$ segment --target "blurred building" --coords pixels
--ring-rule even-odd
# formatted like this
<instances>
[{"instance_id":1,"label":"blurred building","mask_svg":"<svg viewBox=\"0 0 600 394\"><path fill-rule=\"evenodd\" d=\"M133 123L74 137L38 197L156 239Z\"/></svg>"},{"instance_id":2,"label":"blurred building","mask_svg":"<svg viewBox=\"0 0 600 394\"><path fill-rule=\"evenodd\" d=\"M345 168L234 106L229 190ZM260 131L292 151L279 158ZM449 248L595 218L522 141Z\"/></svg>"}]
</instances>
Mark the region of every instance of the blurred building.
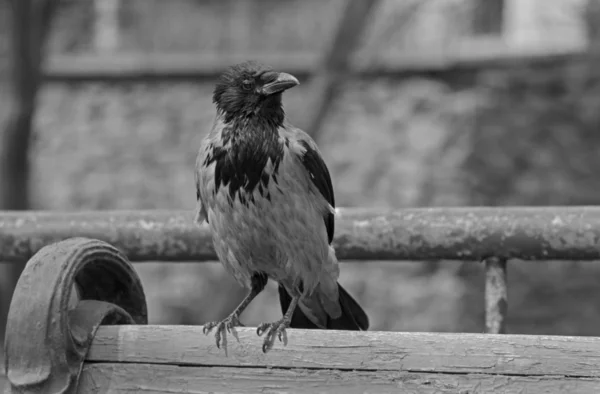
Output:
<instances>
[{"instance_id":1,"label":"blurred building","mask_svg":"<svg viewBox=\"0 0 600 394\"><path fill-rule=\"evenodd\" d=\"M552 47L556 49L583 49L587 43L587 39L583 16L585 6L588 0L505 0L505 19L503 36L509 45L527 48L534 48L538 46Z\"/></svg>"},{"instance_id":2,"label":"blurred building","mask_svg":"<svg viewBox=\"0 0 600 394\"><path fill-rule=\"evenodd\" d=\"M50 53L56 54L106 53L111 52L126 54L187 53L203 54L208 57L226 53L244 53L253 54L272 53L289 54L315 62L331 36L346 0L75 0L63 0L50 43ZM377 63L391 57L411 55L437 57L441 59L470 51L491 51L508 47L520 53L577 50L586 46L586 31L582 22L582 11L588 0L381 0L356 57L360 61ZM0 45L2 31L0 26Z\"/></svg>"},{"instance_id":3,"label":"blurred building","mask_svg":"<svg viewBox=\"0 0 600 394\"><path fill-rule=\"evenodd\" d=\"M482 63L455 73L455 59L574 51L587 45L581 17L581 0L381 0L355 58L364 65L383 63L393 73L349 78L332 108L319 143L331 169L338 206L391 207L443 205L543 205L599 202L598 182L593 170L598 156L591 136L597 134L600 83L592 83L581 64L557 64L545 69L519 67L488 70ZM94 69L101 74L109 63L116 73L161 58L150 67L167 67L176 54L192 54L197 64L227 65L227 53L262 59L264 54L314 65L332 33L346 0L62 0L51 37L48 72L56 76L41 90L32 149L34 207L42 209L192 209L195 197L191 180L196 148L215 112L210 99L213 86L209 78L134 79L68 78L67 71L56 77L62 67ZM457 263L381 264L346 264L342 280L369 311L375 329L455 331L479 331L482 320L482 282L478 265ZM576 264L557 265L544 262L511 266L511 326L517 332L588 334L599 322L595 304L584 314L572 305L591 299L600 273L590 270L567 284L565 271L578 269ZM197 323L223 316L243 294L217 264L143 264L138 267L147 289L153 322ZM248 325L276 317L275 289L270 288L265 305L248 311ZM308 91L304 83L286 97L286 108L292 121ZM210 298L216 300L210 309L197 309ZM413 62L410 74L393 71L408 65ZM565 303L576 288L580 298ZM227 297L214 297L228 289Z\"/></svg>"}]
</instances>

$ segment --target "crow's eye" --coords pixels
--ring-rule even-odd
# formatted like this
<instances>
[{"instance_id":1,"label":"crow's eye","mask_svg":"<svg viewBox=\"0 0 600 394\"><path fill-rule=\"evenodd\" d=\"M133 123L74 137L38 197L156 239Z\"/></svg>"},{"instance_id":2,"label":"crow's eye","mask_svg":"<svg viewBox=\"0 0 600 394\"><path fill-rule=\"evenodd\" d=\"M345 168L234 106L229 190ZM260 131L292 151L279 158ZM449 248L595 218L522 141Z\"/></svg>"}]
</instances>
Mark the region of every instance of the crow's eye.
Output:
<instances>
[{"instance_id":1,"label":"crow's eye","mask_svg":"<svg viewBox=\"0 0 600 394\"><path fill-rule=\"evenodd\" d=\"M252 89L253 85L251 81L247 80L246 80L242 82L242 88L247 91Z\"/></svg>"}]
</instances>

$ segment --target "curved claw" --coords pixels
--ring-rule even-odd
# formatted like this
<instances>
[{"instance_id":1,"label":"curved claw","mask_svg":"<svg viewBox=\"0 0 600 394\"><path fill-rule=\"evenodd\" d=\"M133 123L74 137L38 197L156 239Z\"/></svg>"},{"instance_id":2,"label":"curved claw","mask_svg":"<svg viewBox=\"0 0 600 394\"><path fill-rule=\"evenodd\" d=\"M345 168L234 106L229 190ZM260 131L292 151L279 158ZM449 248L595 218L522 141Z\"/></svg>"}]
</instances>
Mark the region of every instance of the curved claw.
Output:
<instances>
[{"instance_id":1,"label":"curved claw","mask_svg":"<svg viewBox=\"0 0 600 394\"><path fill-rule=\"evenodd\" d=\"M268 335L265 339L263 343L262 348L263 353L267 353L270 349L271 350L274 344L274 335Z\"/></svg>"},{"instance_id":2,"label":"curved claw","mask_svg":"<svg viewBox=\"0 0 600 394\"><path fill-rule=\"evenodd\" d=\"M204 325L202 330L204 335L208 335L212 330L215 327L220 323L217 322L209 322Z\"/></svg>"},{"instance_id":3,"label":"curved claw","mask_svg":"<svg viewBox=\"0 0 600 394\"><path fill-rule=\"evenodd\" d=\"M264 353L268 352L273 346L276 338L286 346L288 341L287 340L287 334L286 330L287 326L286 321L282 320L277 322L271 323L264 323L260 325L257 329L257 334L260 336L266 332L268 332L264 340L262 348L263 352Z\"/></svg>"},{"instance_id":4,"label":"curved claw","mask_svg":"<svg viewBox=\"0 0 600 394\"><path fill-rule=\"evenodd\" d=\"M266 352L270 349L267 347L267 343L263 343L262 348L263 353L268 353Z\"/></svg>"},{"instance_id":5,"label":"curved claw","mask_svg":"<svg viewBox=\"0 0 600 394\"><path fill-rule=\"evenodd\" d=\"M283 329L278 331L278 338L280 342L283 342L284 346L287 346L287 341L288 343L287 337L287 333L285 327Z\"/></svg>"},{"instance_id":6,"label":"curved claw","mask_svg":"<svg viewBox=\"0 0 600 394\"><path fill-rule=\"evenodd\" d=\"M221 338L220 329L218 329L215 334L216 345L220 350Z\"/></svg>"},{"instance_id":7,"label":"curved claw","mask_svg":"<svg viewBox=\"0 0 600 394\"><path fill-rule=\"evenodd\" d=\"M215 341L217 348L221 349L222 347L225 352L226 357L227 355L227 333L231 333L234 337L239 343L239 338L235 327L241 325L237 316L232 314L222 321L220 322L210 322L205 324L203 328L203 333L206 335L216 328L215 337Z\"/></svg>"},{"instance_id":8,"label":"curved claw","mask_svg":"<svg viewBox=\"0 0 600 394\"><path fill-rule=\"evenodd\" d=\"M227 355L227 337L224 335L221 339L221 344L225 352L226 357ZM219 344L217 344L218 348L220 348Z\"/></svg>"},{"instance_id":9,"label":"curved claw","mask_svg":"<svg viewBox=\"0 0 600 394\"><path fill-rule=\"evenodd\" d=\"M261 323L257 328L256 332L258 336L262 336L267 330L267 328L269 328L271 324L269 323Z\"/></svg>"},{"instance_id":10,"label":"curved claw","mask_svg":"<svg viewBox=\"0 0 600 394\"><path fill-rule=\"evenodd\" d=\"M229 331L229 328L228 330L236 340L239 344L239 337L235 328L235 326L231 326Z\"/></svg>"}]
</instances>

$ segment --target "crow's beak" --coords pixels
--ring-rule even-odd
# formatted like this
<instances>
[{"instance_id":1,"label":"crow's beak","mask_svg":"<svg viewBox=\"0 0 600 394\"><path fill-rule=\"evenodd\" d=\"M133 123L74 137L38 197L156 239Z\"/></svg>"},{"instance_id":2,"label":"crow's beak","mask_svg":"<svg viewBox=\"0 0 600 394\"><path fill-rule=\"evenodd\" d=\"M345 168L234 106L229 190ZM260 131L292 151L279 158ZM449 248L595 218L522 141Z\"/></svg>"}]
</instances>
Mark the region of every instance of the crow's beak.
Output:
<instances>
[{"instance_id":1,"label":"crow's beak","mask_svg":"<svg viewBox=\"0 0 600 394\"><path fill-rule=\"evenodd\" d=\"M270 95L282 92L300 84L297 78L290 74L281 72L276 74L276 78L263 85L262 90L263 95Z\"/></svg>"}]
</instances>

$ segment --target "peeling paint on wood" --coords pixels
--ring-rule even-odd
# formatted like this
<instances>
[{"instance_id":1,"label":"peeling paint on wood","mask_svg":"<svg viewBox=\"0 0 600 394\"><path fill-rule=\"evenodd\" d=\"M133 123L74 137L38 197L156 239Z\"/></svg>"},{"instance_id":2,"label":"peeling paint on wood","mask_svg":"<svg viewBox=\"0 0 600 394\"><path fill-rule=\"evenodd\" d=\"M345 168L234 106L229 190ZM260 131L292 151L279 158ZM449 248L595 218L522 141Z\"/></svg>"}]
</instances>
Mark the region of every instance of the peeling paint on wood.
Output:
<instances>
[{"instance_id":1,"label":"peeling paint on wood","mask_svg":"<svg viewBox=\"0 0 600 394\"><path fill-rule=\"evenodd\" d=\"M337 209L335 245L339 259L366 260L424 260L439 259L480 261L491 256L507 259L516 258L527 260L600 260L600 207L555 207L529 208L447 208L409 209L393 211L350 209ZM208 227L194 225L192 211L105 211L72 213L56 212L0 212L0 261L25 261L45 245L72 237L85 237L103 240L122 250L131 261L210 261L216 259Z\"/></svg>"}]
</instances>

